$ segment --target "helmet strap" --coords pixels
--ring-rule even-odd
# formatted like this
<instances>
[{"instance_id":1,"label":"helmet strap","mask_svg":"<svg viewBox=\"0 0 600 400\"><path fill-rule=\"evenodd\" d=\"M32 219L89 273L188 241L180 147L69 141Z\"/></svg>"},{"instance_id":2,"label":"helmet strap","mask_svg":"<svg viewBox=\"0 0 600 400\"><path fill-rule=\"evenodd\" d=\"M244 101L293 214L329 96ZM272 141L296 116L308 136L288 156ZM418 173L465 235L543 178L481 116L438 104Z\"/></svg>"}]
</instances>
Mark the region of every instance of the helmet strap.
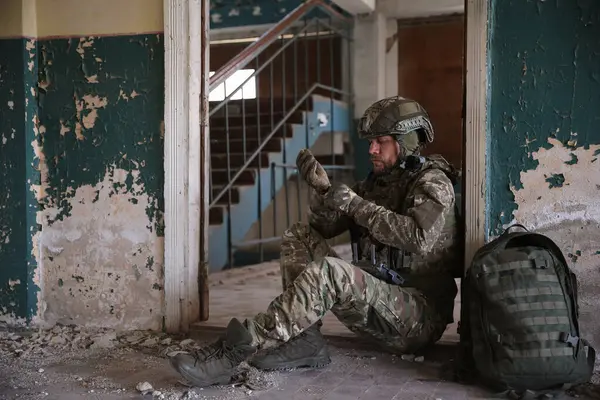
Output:
<instances>
[{"instance_id":1,"label":"helmet strap","mask_svg":"<svg viewBox=\"0 0 600 400\"><path fill-rule=\"evenodd\" d=\"M403 135L396 135L396 139L400 146L401 152L399 159L399 163L403 163L407 156L415 154L418 155L421 147L419 136L417 131L413 131Z\"/></svg>"}]
</instances>

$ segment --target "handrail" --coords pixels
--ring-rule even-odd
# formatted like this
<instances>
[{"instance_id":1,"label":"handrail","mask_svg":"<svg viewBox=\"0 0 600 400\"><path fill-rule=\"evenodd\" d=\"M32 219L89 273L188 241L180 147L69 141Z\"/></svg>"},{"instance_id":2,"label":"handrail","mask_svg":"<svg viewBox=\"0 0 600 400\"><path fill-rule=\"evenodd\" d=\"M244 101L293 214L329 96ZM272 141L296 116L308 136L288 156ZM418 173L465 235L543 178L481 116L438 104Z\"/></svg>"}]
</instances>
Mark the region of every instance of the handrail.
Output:
<instances>
[{"instance_id":1,"label":"handrail","mask_svg":"<svg viewBox=\"0 0 600 400\"><path fill-rule=\"evenodd\" d=\"M323 9L331 15L344 20L351 21L351 19L343 15L328 4L323 0L307 0L296 8L279 22L234 57L212 75L209 80L209 90L211 91L232 76L236 71L245 67L258 55L266 48L276 41L278 37L290 27L298 20L314 8L318 7Z\"/></svg>"},{"instance_id":2,"label":"handrail","mask_svg":"<svg viewBox=\"0 0 600 400\"><path fill-rule=\"evenodd\" d=\"M220 109L224 107L231 98L239 91L254 77L258 76L259 73L264 69L278 56L288 47L292 44L295 39L302 33L307 31L309 27L313 26L313 22L307 23L307 25L297 32L295 37L290 41L289 41L282 46L257 69L240 84L239 84L237 88L228 95L218 104L210 109L209 117L211 117L217 113ZM337 33L341 36L347 37L340 33L332 27L325 23L321 23L326 27ZM348 40L352 40L351 38L347 38Z\"/></svg>"},{"instance_id":3,"label":"handrail","mask_svg":"<svg viewBox=\"0 0 600 400\"><path fill-rule=\"evenodd\" d=\"M270 237L255 239L234 243L232 243L232 247L237 248L242 248L247 246L258 245L262 244L275 242L282 239L282 235ZM356 169L353 165L333 165L321 164L324 170L342 170L351 171ZM289 168L297 170L296 164L282 164L272 163L271 166L273 168ZM300 187L298 186L297 187L298 192L300 192ZM297 180L297 186L299 184L299 180ZM271 201L274 201L273 197ZM274 171L272 169L272 174Z\"/></svg>"},{"instance_id":4,"label":"handrail","mask_svg":"<svg viewBox=\"0 0 600 400\"><path fill-rule=\"evenodd\" d=\"M316 89L321 89L328 90L334 93L350 96L351 94L342 90L329 86L318 83L314 83L311 87L291 108L282 119L271 131L239 170L213 199L209 206L211 209L218 201L233 185L238 178L248 167L266 145L269 140L281 129L286 122Z\"/></svg>"},{"instance_id":5,"label":"handrail","mask_svg":"<svg viewBox=\"0 0 600 400\"><path fill-rule=\"evenodd\" d=\"M258 75L264 69L280 54L288 47L293 43L293 41L289 41L282 46L267 60L257 69L249 76L233 91L218 104L212 108L209 112L209 117L211 117L225 105L237 92L243 88L245 84ZM310 23L297 33L300 34L306 31L313 23Z\"/></svg>"}]
</instances>

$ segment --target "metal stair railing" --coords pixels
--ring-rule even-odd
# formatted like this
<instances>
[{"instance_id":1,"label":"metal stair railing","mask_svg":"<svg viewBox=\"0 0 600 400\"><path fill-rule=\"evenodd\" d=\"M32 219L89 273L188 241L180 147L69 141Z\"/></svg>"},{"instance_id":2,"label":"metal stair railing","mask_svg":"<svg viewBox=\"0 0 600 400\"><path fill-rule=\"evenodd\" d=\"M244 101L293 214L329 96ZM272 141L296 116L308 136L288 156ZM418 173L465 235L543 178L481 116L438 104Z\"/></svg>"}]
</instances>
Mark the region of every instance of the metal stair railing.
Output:
<instances>
[{"instance_id":1,"label":"metal stair railing","mask_svg":"<svg viewBox=\"0 0 600 400\"><path fill-rule=\"evenodd\" d=\"M321 9L331 16L343 21L350 22L349 18L322 0L307 0L298 6L278 23L262 35L255 41L234 57L216 72L209 80L209 88L211 91L230 77L237 71L245 67L255 58L282 35L290 29L293 25L304 17L310 12L317 8Z\"/></svg>"},{"instance_id":2,"label":"metal stair railing","mask_svg":"<svg viewBox=\"0 0 600 400\"><path fill-rule=\"evenodd\" d=\"M209 118L224 117L224 132L217 133L211 121L210 143L224 143L225 150L219 153L225 158L226 168L218 168L226 174L227 182L216 189L212 179L214 168L210 162L210 195L209 208L224 207L223 217L227 226L228 257L230 266L233 261L232 218L225 218L225 212L231 216L232 200L232 190L236 189L238 179L250 168L258 170L255 181L258 186L258 219L260 242L263 236L261 190L262 186L260 170L271 166L263 164L263 154L267 145L278 133L282 135L282 165L290 165L285 144L288 132L292 118L309 109L311 96L318 94L330 99L331 150L334 146L333 141L334 99L344 100L348 104L350 120L352 98L350 86L351 80L351 34L352 20L321 0L309 0L296 8L281 21L219 69L210 79L210 90L214 89L223 84L225 98L217 104L211 104ZM237 71L251 65L254 69L253 73L249 76L230 93L227 89L227 80ZM241 126L233 127L230 120L232 98L241 93ZM254 79L256 83L256 104L254 110L248 110L247 103L244 99L244 87ZM241 129L241 151L236 154L238 167L232 167L232 128ZM310 130L304 113L305 143L308 148ZM275 88L274 69L280 67L279 86ZM251 136L247 133L249 124L256 124L256 134ZM287 169L284 167L284 188L287 196ZM266 97L268 101L266 114L260 113ZM328 46L328 59L322 60L324 46ZM328 62L328 74L322 72L321 66ZM256 142L256 147L249 151L248 141ZM261 83L268 80L268 89ZM304 51L299 58L299 47ZM259 246L262 260L262 242ZM332 153L332 165L336 158ZM264 127L265 136L261 132Z\"/></svg>"}]
</instances>

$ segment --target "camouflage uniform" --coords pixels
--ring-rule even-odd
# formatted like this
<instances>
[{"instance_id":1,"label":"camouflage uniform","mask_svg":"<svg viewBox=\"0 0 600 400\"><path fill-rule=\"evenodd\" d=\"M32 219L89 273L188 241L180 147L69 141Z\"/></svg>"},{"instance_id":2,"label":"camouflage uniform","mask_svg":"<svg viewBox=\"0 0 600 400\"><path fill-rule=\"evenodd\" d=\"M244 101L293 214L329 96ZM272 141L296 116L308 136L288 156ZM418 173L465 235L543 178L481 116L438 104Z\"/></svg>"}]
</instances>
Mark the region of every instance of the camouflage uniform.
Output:
<instances>
[{"instance_id":1,"label":"camouflage uniform","mask_svg":"<svg viewBox=\"0 0 600 400\"><path fill-rule=\"evenodd\" d=\"M456 251L454 212L455 203L452 182L442 170L446 165L439 159L423 167L421 175L398 167L389 174L357 183L352 189L362 198L353 218L324 207L318 195L313 195L309 220L310 225L296 224L284 233L281 249L281 269L284 292L271 303L266 311L245 322L257 346L266 347L288 340L321 319L329 309L352 332L372 338L378 343L399 352L411 352L438 340L451 320L456 287L452 276L456 267L461 268L454 258ZM360 245L367 260L372 243L377 247L377 260L387 260L388 246L404 249L414 253L404 267L411 276L422 275L424 280L432 280L431 291L424 287L402 287L382 281L369 272L339 258L325 240L347 231L353 223L362 228ZM404 215L400 215L406 199L411 204ZM452 168L446 168L447 173L452 176ZM409 193L405 192L409 187L415 188Z\"/></svg>"},{"instance_id":2,"label":"camouflage uniform","mask_svg":"<svg viewBox=\"0 0 600 400\"><path fill-rule=\"evenodd\" d=\"M330 361L326 346L318 328L325 313L331 310L342 323L354 332L372 339L376 343L396 352L410 353L438 340L452 318L454 299L458 291L453 278L461 275L462 263L457 231L454 189L458 173L441 157L418 158L420 147L433 140L433 130L427 114L416 102L394 96L375 103L367 109L359 125L359 136L370 139L386 135L395 137L402 151L396 165L384 174L371 175L351 189L344 185L331 184L324 170L308 150L300 151L297 160L299 173L313 189L308 225L296 224L284 233L281 251L281 268L284 291L271 302L266 311L241 323L233 317L221 339L193 354L179 354L171 358L171 364L184 377L199 386L227 382L240 362L247 360L259 368L276 369L280 367L325 365ZM350 229L362 257L354 265L339 258L325 241ZM405 285L392 284L381 278L368 261L374 248L375 265L386 262L408 279ZM261 357L253 357L260 348L276 350Z\"/></svg>"}]
</instances>

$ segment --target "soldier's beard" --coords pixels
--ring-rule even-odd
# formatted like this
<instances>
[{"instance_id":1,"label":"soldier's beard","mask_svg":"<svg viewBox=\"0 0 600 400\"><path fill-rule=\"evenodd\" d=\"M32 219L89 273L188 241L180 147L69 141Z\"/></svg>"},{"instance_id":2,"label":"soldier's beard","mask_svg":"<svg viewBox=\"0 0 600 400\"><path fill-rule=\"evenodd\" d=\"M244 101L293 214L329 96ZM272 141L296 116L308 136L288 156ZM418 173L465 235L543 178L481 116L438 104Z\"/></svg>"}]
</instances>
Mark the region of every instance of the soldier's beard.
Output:
<instances>
[{"instance_id":1,"label":"soldier's beard","mask_svg":"<svg viewBox=\"0 0 600 400\"><path fill-rule=\"evenodd\" d=\"M391 162L376 158L371 158L371 160L373 167L373 173L376 175L384 175L388 173L393 169L396 164Z\"/></svg>"}]
</instances>

